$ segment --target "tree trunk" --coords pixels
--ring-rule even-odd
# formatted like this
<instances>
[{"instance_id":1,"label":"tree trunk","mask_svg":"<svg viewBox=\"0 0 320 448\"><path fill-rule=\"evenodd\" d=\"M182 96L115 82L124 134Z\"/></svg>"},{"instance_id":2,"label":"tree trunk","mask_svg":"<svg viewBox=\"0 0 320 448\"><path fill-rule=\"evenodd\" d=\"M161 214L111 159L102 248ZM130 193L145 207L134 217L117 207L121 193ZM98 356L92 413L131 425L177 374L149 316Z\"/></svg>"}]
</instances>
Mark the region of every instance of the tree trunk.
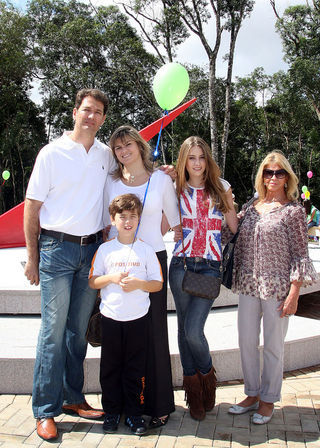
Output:
<instances>
[{"instance_id":1,"label":"tree trunk","mask_svg":"<svg viewBox=\"0 0 320 448\"><path fill-rule=\"evenodd\" d=\"M210 116L209 118L210 128L211 148L213 157L218 164L219 162L219 147L217 125L217 121L215 107L217 95L216 92L216 78L215 74L216 62L211 58L209 66L209 90L208 94L209 100L209 108Z\"/></svg>"}]
</instances>

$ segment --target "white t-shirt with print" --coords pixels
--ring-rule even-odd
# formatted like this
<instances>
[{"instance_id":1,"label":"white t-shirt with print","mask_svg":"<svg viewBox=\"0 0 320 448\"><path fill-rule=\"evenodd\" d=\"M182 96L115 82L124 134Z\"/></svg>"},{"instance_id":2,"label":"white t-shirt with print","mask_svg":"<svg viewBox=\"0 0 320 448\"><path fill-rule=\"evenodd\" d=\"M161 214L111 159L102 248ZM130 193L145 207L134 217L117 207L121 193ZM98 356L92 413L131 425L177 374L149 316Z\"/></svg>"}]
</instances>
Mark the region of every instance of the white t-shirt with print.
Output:
<instances>
[{"instance_id":1,"label":"white t-shirt with print","mask_svg":"<svg viewBox=\"0 0 320 448\"><path fill-rule=\"evenodd\" d=\"M140 279L149 281L152 280L163 281L161 268L157 257L153 249L147 244L138 239L133 245L126 245L119 242L117 237L101 245L93 259L89 277L115 273L120 271L123 272L128 271L129 275ZM128 321L137 319L147 314L150 304L149 293L140 289L129 292L124 292L118 284L112 283L101 289L101 299L100 312L105 316L118 321Z\"/></svg>"}]
</instances>

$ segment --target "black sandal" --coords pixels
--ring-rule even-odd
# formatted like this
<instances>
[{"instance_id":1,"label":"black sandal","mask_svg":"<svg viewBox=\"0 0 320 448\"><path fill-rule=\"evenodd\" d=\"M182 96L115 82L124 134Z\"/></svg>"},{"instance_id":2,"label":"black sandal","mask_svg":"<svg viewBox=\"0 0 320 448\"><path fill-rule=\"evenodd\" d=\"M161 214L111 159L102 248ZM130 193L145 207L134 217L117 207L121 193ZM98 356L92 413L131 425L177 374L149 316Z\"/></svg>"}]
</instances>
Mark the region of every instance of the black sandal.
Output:
<instances>
[{"instance_id":1,"label":"black sandal","mask_svg":"<svg viewBox=\"0 0 320 448\"><path fill-rule=\"evenodd\" d=\"M149 428L156 428L161 427L167 424L167 423L169 419L170 415L166 415L168 416L160 417L152 417L149 423Z\"/></svg>"}]
</instances>

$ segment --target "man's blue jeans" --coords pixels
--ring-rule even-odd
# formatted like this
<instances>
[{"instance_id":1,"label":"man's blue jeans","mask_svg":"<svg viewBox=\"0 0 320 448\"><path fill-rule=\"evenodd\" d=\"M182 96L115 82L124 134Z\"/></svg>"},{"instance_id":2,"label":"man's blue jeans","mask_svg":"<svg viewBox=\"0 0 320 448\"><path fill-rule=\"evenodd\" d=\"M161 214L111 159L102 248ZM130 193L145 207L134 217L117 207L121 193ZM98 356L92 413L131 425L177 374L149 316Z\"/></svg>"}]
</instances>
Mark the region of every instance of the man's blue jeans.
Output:
<instances>
[{"instance_id":1,"label":"man's blue jeans","mask_svg":"<svg viewBox=\"0 0 320 448\"><path fill-rule=\"evenodd\" d=\"M87 345L85 335L89 318L98 292L88 287L88 276L93 256L102 241L85 246L67 241L62 242L50 236L40 235L39 243L40 257L39 269L40 273L41 307L41 326L39 334L34 372L33 394L32 399L34 418L53 417L61 413L63 403L76 404L83 402L84 398L82 391L84 379L83 364L86 353Z\"/></svg>"},{"instance_id":2,"label":"man's blue jeans","mask_svg":"<svg viewBox=\"0 0 320 448\"><path fill-rule=\"evenodd\" d=\"M170 286L174 299L176 308L178 323L178 341L181 361L184 375L189 376L194 375L198 369L203 374L208 373L213 365L207 340L204 333L204 328L206 320L213 303L213 300L206 299L194 296L184 292L182 289L182 282L185 271L184 268L183 257L179 257L173 256L171 262L169 270L169 280ZM191 259L187 257L186 260L188 269L198 273L220 277L220 262L208 260L196 257Z\"/></svg>"}]
</instances>

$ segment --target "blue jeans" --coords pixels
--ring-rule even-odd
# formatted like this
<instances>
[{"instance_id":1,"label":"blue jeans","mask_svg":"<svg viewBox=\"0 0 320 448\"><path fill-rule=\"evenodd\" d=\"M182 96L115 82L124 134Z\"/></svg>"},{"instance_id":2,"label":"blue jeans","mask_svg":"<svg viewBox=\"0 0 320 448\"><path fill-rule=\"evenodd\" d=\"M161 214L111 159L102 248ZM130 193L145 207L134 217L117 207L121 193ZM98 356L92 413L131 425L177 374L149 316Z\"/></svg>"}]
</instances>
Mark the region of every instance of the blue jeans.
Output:
<instances>
[{"instance_id":1,"label":"blue jeans","mask_svg":"<svg viewBox=\"0 0 320 448\"><path fill-rule=\"evenodd\" d=\"M179 257L173 256L171 262L169 270L169 280L170 286L174 299L176 308L178 323L178 341L181 361L183 369L183 374L187 376L195 374L197 370L204 374L208 373L213 365L207 340L204 333L204 328L206 320L213 303L213 300L206 299L194 296L184 292L182 289L182 282L185 271L184 268L183 257ZM200 258L190 258L186 257L187 269L198 273L220 277L220 262L208 260Z\"/></svg>"},{"instance_id":2,"label":"blue jeans","mask_svg":"<svg viewBox=\"0 0 320 448\"><path fill-rule=\"evenodd\" d=\"M98 292L88 287L88 275L92 259L102 241L85 246L67 241L62 242L50 236L40 235L39 243L40 257L39 271L40 275L41 305L41 326L39 334L34 372L34 377L32 401L33 411L35 418L48 417L54 417L61 413L63 402L70 404L77 404L85 401L82 391L84 380L83 363L86 355L87 345L85 335L89 318Z\"/></svg>"}]
</instances>

